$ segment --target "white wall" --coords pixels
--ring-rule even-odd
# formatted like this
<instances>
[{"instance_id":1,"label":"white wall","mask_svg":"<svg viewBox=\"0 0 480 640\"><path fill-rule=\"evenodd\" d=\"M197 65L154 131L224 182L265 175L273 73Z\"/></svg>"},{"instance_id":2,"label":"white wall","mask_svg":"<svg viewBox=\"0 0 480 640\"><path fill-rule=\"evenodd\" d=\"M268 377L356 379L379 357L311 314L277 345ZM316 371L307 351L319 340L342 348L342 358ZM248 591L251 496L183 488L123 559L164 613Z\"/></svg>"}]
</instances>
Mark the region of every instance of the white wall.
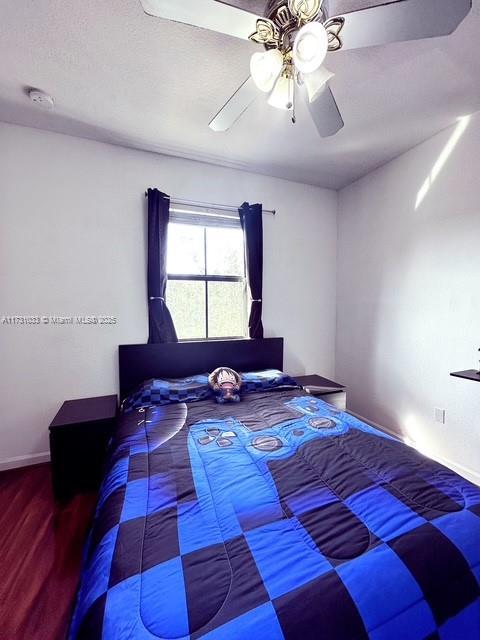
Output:
<instances>
[{"instance_id":1,"label":"white wall","mask_svg":"<svg viewBox=\"0 0 480 640\"><path fill-rule=\"evenodd\" d=\"M64 399L106 394L117 391L117 344L140 343L147 340L145 225L144 188L154 185L175 196L195 200L239 204L246 200L277 209L277 217L264 216L264 323L266 336L285 336L286 348L285 369L293 374L319 372L333 376L334 364L336 245L336 192L296 183L133 150L22 127L0 124L0 315L116 315L117 326L0 326L0 460L10 465L23 462L10 459L48 451L47 426Z\"/></svg>"},{"instance_id":2,"label":"white wall","mask_svg":"<svg viewBox=\"0 0 480 640\"><path fill-rule=\"evenodd\" d=\"M480 116L476 115L429 140L343 190L339 196L338 237L338 290L336 364L336 378L348 386L348 407L355 412L402 434L431 456L448 462L473 479L480 480L480 384L450 377L449 372L476 367L480 340L480 182L479 178ZM446 408L446 425L433 420L434 407Z\"/></svg>"}]
</instances>

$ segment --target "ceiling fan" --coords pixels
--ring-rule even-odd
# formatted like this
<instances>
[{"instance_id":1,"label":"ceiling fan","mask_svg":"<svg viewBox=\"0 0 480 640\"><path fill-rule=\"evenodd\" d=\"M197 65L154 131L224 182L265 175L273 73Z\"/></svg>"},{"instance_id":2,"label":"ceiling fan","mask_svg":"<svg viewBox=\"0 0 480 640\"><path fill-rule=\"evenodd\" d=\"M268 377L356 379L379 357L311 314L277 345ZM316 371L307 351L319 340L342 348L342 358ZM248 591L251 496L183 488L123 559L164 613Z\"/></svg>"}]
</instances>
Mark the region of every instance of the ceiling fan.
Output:
<instances>
[{"instance_id":1,"label":"ceiling fan","mask_svg":"<svg viewBox=\"0 0 480 640\"><path fill-rule=\"evenodd\" d=\"M259 90L269 95L267 103L276 108L292 111L292 121L295 122L295 101L299 92L305 100L320 136L325 137L335 134L345 126L328 81L334 76L323 64L328 52L387 44L392 42L413 40L451 34L471 10L473 0L400 0L336 16L329 16L328 0L267 0L264 16L260 16L218 0L141 0L144 11L149 15L208 29L243 39L248 39L262 46L263 50L253 53L250 63L250 75L214 117L208 126L215 131L226 131L233 125L256 98Z\"/></svg>"}]
</instances>

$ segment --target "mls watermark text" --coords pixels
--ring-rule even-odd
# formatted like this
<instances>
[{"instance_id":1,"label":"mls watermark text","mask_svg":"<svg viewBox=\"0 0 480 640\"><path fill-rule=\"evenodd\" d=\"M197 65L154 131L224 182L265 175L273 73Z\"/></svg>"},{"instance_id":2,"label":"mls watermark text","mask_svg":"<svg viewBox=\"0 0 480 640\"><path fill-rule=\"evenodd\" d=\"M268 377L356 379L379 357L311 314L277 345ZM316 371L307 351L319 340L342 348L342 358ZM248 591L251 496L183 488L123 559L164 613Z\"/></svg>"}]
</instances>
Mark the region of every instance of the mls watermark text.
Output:
<instances>
[{"instance_id":1,"label":"mls watermark text","mask_svg":"<svg viewBox=\"0 0 480 640\"><path fill-rule=\"evenodd\" d=\"M21 326L44 325L115 325L117 322L117 317L109 315L79 315L71 316L49 315L0 315L0 325L14 325Z\"/></svg>"}]
</instances>

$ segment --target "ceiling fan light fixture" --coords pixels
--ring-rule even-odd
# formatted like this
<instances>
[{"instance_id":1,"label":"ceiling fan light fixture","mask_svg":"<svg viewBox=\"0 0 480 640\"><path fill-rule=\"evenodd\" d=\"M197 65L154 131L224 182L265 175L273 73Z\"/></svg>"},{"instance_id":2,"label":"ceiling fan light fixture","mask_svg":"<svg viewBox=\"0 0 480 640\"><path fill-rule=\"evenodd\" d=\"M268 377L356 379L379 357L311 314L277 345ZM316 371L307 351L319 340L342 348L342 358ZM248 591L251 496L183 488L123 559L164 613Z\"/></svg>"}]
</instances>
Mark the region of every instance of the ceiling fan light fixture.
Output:
<instances>
[{"instance_id":1,"label":"ceiling fan light fixture","mask_svg":"<svg viewBox=\"0 0 480 640\"><path fill-rule=\"evenodd\" d=\"M293 103L294 81L291 75L282 74L278 79L268 100L268 104L273 107L284 110L293 110Z\"/></svg>"},{"instance_id":2,"label":"ceiling fan light fixture","mask_svg":"<svg viewBox=\"0 0 480 640\"><path fill-rule=\"evenodd\" d=\"M298 32L295 39L293 47L293 61L298 71L305 74L310 73L320 68L325 59L328 50L329 42L327 33L323 25L318 22L312 22L303 26Z\"/></svg>"},{"instance_id":3,"label":"ceiling fan light fixture","mask_svg":"<svg viewBox=\"0 0 480 640\"><path fill-rule=\"evenodd\" d=\"M309 102L312 103L316 100L325 86L334 75L335 74L328 70L325 66L321 66L319 69L307 74L302 74L301 78L307 91Z\"/></svg>"},{"instance_id":4,"label":"ceiling fan light fixture","mask_svg":"<svg viewBox=\"0 0 480 640\"><path fill-rule=\"evenodd\" d=\"M275 82L282 71L283 63L283 57L281 53L278 49L272 49L267 51L254 53L251 58L250 65L250 72L253 80L258 89L266 93L270 92L274 86Z\"/></svg>"}]
</instances>

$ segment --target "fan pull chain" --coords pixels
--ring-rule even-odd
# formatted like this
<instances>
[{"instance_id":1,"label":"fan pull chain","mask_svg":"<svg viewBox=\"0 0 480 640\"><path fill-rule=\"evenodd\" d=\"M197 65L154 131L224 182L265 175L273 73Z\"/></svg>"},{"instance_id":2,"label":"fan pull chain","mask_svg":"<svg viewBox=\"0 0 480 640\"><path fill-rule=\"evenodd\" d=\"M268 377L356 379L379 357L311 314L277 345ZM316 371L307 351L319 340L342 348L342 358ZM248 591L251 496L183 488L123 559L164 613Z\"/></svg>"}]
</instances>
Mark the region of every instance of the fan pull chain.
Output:
<instances>
[{"instance_id":1,"label":"fan pull chain","mask_svg":"<svg viewBox=\"0 0 480 640\"><path fill-rule=\"evenodd\" d=\"M292 124L296 124L296 81L295 74L294 73L293 78L292 87L293 85L292 94L293 92L292 99L292 119L291 117Z\"/></svg>"}]
</instances>

